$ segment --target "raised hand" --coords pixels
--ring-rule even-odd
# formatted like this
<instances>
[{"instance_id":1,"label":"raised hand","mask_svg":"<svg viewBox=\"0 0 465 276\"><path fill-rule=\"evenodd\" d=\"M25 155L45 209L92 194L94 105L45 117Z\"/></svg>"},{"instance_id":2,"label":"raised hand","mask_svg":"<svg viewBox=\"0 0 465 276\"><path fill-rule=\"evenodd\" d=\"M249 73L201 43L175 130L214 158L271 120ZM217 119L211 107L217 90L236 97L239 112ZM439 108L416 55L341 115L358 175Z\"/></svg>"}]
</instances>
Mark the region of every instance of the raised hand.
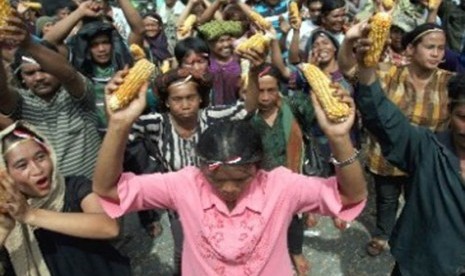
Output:
<instances>
[{"instance_id":1,"label":"raised hand","mask_svg":"<svg viewBox=\"0 0 465 276\"><path fill-rule=\"evenodd\" d=\"M7 212L7 214L3 214L3 217L0 218L7 226L12 226L11 219L16 220L24 224L28 217L31 213L31 209L25 197L19 190L16 185L14 181L7 173L0 174L0 184L4 189L7 197L6 203L2 203L0 206L1 209Z\"/></svg>"},{"instance_id":2,"label":"raised hand","mask_svg":"<svg viewBox=\"0 0 465 276\"><path fill-rule=\"evenodd\" d=\"M266 53L261 53L257 51L252 48L246 51L237 51L236 53L241 57L249 60L251 64L251 67L257 67L261 65L265 62L266 57Z\"/></svg>"},{"instance_id":3,"label":"raised hand","mask_svg":"<svg viewBox=\"0 0 465 276\"><path fill-rule=\"evenodd\" d=\"M146 95L148 87L148 82L142 86L139 90L138 95L127 107L114 111L111 110L108 106L111 94L116 91L119 87L125 80L125 78L128 73L127 67L125 70L118 71L112 79L105 87L105 98L106 108L107 114L109 121L114 121L118 123L123 123L130 126L134 123L144 110L146 106Z\"/></svg>"},{"instance_id":4,"label":"raised hand","mask_svg":"<svg viewBox=\"0 0 465 276\"><path fill-rule=\"evenodd\" d=\"M82 17L96 17L100 16L103 12L103 4L99 3L95 1L90 0L80 3L78 8L77 10L81 16Z\"/></svg>"},{"instance_id":5,"label":"raised hand","mask_svg":"<svg viewBox=\"0 0 465 276\"><path fill-rule=\"evenodd\" d=\"M11 16L6 19L6 25L0 28L0 45L21 46L25 46L31 43L31 37L28 28L27 24L23 18L15 11L14 11L12 16Z\"/></svg>"},{"instance_id":6,"label":"raised hand","mask_svg":"<svg viewBox=\"0 0 465 276\"><path fill-rule=\"evenodd\" d=\"M335 88L334 96L338 97L340 102L347 104L350 108L349 116L347 118L344 122L333 122L327 118L316 96L312 93L311 97L313 105L315 110L315 114L320 127L329 139L343 136L348 135L352 127L355 120L355 116L356 110L354 102L352 98L347 91L346 91L338 84L336 83L331 85Z\"/></svg>"}]
</instances>

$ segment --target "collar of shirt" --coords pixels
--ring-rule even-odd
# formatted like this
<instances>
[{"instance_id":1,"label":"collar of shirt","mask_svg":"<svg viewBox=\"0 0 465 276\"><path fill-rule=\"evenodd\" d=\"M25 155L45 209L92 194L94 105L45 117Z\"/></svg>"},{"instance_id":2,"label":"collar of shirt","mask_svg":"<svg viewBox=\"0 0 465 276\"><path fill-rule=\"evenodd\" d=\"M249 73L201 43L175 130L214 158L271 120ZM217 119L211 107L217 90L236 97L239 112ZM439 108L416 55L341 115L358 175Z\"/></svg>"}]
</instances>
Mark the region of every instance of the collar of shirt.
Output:
<instances>
[{"instance_id":1,"label":"collar of shirt","mask_svg":"<svg viewBox=\"0 0 465 276\"><path fill-rule=\"evenodd\" d=\"M220 212L227 216L235 216L240 215L244 212L246 208L255 212L260 213L262 212L265 205L265 191L262 183L265 183L266 175L265 171L259 170L257 174L243 194L239 199L235 207L232 211L229 211L224 201L220 198L218 196L211 185L201 172L199 174L199 181L201 181L201 193L200 198L203 209L207 210L215 207Z\"/></svg>"}]
</instances>

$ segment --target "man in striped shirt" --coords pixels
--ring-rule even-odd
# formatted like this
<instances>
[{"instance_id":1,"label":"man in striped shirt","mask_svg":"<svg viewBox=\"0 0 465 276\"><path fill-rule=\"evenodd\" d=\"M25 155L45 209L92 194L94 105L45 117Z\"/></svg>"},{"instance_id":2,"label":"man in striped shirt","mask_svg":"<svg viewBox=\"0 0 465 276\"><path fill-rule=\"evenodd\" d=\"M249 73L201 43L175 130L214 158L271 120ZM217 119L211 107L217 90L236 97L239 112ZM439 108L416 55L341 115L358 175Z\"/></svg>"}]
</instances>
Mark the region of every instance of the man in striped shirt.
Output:
<instances>
[{"instance_id":1,"label":"man in striped shirt","mask_svg":"<svg viewBox=\"0 0 465 276\"><path fill-rule=\"evenodd\" d=\"M59 168L64 176L77 175L92 176L97 153L101 141L97 131L97 119L95 107L95 98L91 90L90 82L81 75L59 54L38 43L27 31L27 27L19 17L10 17L8 21L9 26L0 28L0 32L8 29L8 33L3 32L1 45L8 41L16 41L20 47L16 55L16 71L26 89L8 87L5 68L0 65L0 112L14 120L24 120L34 125L44 135L48 138L56 151Z\"/></svg>"}]
</instances>

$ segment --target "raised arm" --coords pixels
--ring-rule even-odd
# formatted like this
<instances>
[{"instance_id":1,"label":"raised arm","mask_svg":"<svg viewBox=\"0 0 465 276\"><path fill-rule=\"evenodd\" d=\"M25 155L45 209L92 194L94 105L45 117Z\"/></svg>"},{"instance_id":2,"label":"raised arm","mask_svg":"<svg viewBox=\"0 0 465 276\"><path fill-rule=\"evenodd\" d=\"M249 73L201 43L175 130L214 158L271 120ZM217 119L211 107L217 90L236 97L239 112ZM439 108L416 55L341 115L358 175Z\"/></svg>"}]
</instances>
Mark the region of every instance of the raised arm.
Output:
<instances>
[{"instance_id":1,"label":"raised arm","mask_svg":"<svg viewBox=\"0 0 465 276\"><path fill-rule=\"evenodd\" d=\"M40 65L42 70L56 77L70 94L75 98L81 98L86 91L86 85L85 81L66 59L66 58L57 52L54 51L47 48L33 39L33 37L29 34L28 27L24 21L19 16L14 16L7 19L8 24L4 29L9 31L8 35L4 35L13 41L17 41L21 48L30 54L33 59Z\"/></svg>"},{"instance_id":2,"label":"raised arm","mask_svg":"<svg viewBox=\"0 0 465 276\"><path fill-rule=\"evenodd\" d=\"M354 148L350 138L350 131L355 120L355 115L356 109L353 101L346 91L339 89L340 101L346 103L351 107L349 116L345 122L335 123L328 120L314 94L311 95L316 117L320 127L323 131L328 139L332 154L334 159L338 161L340 165L335 164L336 172L342 204L346 206L361 202L368 196L366 181L364 176L363 169L358 157L358 151Z\"/></svg>"},{"instance_id":3,"label":"raised arm","mask_svg":"<svg viewBox=\"0 0 465 276\"><path fill-rule=\"evenodd\" d=\"M144 36L145 34L145 29L142 17L129 0L117 0L118 3L122 10L131 30L128 40L128 44L137 44L143 47Z\"/></svg>"},{"instance_id":4,"label":"raised arm","mask_svg":"<svg viewBox=\"0 0 465 276\"><path fill-rule=\"evenodd\" d=\"M70 14L70 15L59 21L44 35L44 39L51 43L55 45L63 45L65 40L70 34L74 27L85 17L97 17L99 14L101 6L95 2L91 0L83 2L79 5L77 9Z\"/></svg>"},{"instance_id":5,"label":"raised arm","mask_svg":"<svg viewBox=\"0 0 465 276\"><path fill-rule=\"evenodd\" d=\"M145 108L146 102L146 98L147 84L140 89L138 98L133 101L127 108L114 112L107 110L108 118L108 128L99 152L93 179L93 189L96 194L102 197L108 198L116 202L119 202L116 186L122 172L124 154L129 134L132 126ZM124 80L124 76L128 72L120 71L115 76L105 88L106 103L114 90L115 91Z\"/></svg>"},{"instance_id":6,"label":"raised arm","mask_svg":"<svg viewBox=\"0 0 465 276\"><path fill-rule=\"evenodd\" d=\"M219 10L221 7L226 1L224 0L216 0L211 4L207 2L209 1L202 1L209 4L198 20L198 22L200 25L205 23L213 19L216 19L221 20L222 16Z\"/></svg>"},{"instance_id":7,"label":"raised arm","mask_svg":"<svg viewBox=\"0 0 465 276\"><path fill-rule=\"evenodd\" d=\"M357 70L357 61L354 52L355 44L358 38L361 34L358 32L361 30L361 26L366 25L366 20L355 25L347 31L344 39L339 49L337 59L339 68L343 75L349 79L353 78Z\"/></svg>"},{"instance_id":8,"label":"raised arm","mask_svg":"<svg viewBox=\"0 0 465 276\"><path fill-rule=\"evenodd\" d=\"M19 95L8 87L8 80L5 67L4 69L4 62L0 62L0 112L6 115L10 114L16 110L19 98ZM3 41L0 36L0 45L7 40ZM0 50L0 60L4 59Z\"/></svg>"},{"instance_id":9,"label":"raised arm","mask_svg":"<svg viewBox=\"0 0 465 276\"><path fill-rule=\"evenodd\" d=\"M363 124L376 138L380 145L384 156L389 162L404 171L411 172L415 170L421 158L419 154L424 148L429 154L433 146L429 143L428 134L428 130L411 125L409 121L401 111L388 99L383 91L374 68L365 67L363 61L363 57L371 45L369 40L362 36L357 42L357 55L359 70L359 85L357 90L354 94L358 109L361 115Z\"/></svg>"}]
</instances>

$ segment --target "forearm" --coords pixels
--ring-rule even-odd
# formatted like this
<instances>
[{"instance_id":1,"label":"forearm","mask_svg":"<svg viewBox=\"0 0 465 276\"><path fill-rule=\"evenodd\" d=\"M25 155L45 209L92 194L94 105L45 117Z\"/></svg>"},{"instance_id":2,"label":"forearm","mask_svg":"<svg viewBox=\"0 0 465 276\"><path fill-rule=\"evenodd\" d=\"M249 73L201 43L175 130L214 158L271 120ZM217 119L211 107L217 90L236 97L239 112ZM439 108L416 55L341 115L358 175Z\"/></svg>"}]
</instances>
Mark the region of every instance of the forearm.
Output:
<instances>
[{"instance_id":1,"label":"forearm","mask_svg":"<svg viewBox=\"0 0 465 276\"><path fill-rule=\"evenodd\" d=\"M281 73L284 78L289 79L290 77L290 71L285 64L281 53L281 49L279 45L279 42L275 39L274 38L271 42L271 54L272 64L273 64L279 69Z\"/></svg>"},{"instance_id":2,"label":"forearm","mask_svg":"<svg viewBox=\"0 0 465 276\"><path fill-rule=\"evenodd\" d=\"M257 109L258 101L259 88L258 81L258 73L256 69L257 68L251 68L249 74L249 78L246 95L245 103L245 107L248 113L253 112Z\"/></svg>"},{"instance_id":3,"label":"forearm","mask_svg":"<svg viewBox=\"0 0 465 276\"><path fill-rule=\"evenodd\" d=\"M118 0L118 3L121 8L126 19L131 29L130 44L133 43L138 44L142 46L143 40L145 33L145 29L142 17L139 13L130 2L129 0Z\"/></svg>"},{"instance_id":4,"label":"forearm","mask_svg":"<svg viewBox=\"0 0 465 276\"><path fill-rule=\"evenodd\" d=\"M77 9L64 19L58 21L50 30L47 34L45 34L43 38L49 42L53 44L58 45L63 44L64 41L69 35L75 26L79 23L83 16L79 9Z\"/></svg>"},{"instance_id":5,"label":"forearm","mask_svg":"<svg viewBox=\"0 0 465 276\"><path fill-rule=\"evenodd\" d=\"M189 15L190 14L193 7L193 3L192 1L188 1L187 6L186 4L185 8L179 17L177 22L177 26L178 28L182 26Z\"/></svg>"},{"instance_id":6,"label":"forearm","mask_svg":"<svg viewBox=\"0 0 465 276\"><path fill-rule=\"evenodd\" d=\"M24 223L36 227L71 236L83 238L96 239L109 239L117 237L119 233L119 227L117 222L104 214L92 213L64 213L41 209L32 209L26 217Z\"/></svg>"},{"instance_id":7,"label":"forearm","mask_svg":"<svg viewBox=\"0 0 465 276\"><path fill-rule=\"evenodd\" d=\"M357 61L353 51L354 44L353 46L354 41L349 40L345 38L338 52L338 65L340 70L343 74L343 75L347 77L352 78L356 68L357 68Z\"/></svg>"},{"instance_id":8,"label":"forearm","mask_svg":"<svg viewBox=\"0 0 465 276\"><path fill-rule=\"evenodd\" d=\"M69 63L65 57L58 53L54 51L49 49L42 45L34 43L30 43L23 48L31 54L32 58L38 62L43 70L48 73L54 76L63 84L66 89L72 96L76 98L80 98L83 94L85 90L85 83L82 79L79 74L73 66Z\"/></svg>"},{"instance_id":9,"label":"forearm","mask_svg":"<svg viewBox=\"0 0 465 276\"><path fill-rule=\"evenodd\" d=\"M215 14L221 6L221 4L220 0L217 0L208 6L199 18L198 21L199 24L202 24L207 22L211 20L215 15Z\"/></svg>"},{"instance_id":10,"label":"forearm","mask_svg":"<svg viewBox=\"0 0 465 276\"><path fill-rule=\"evenodd\" d=\"M289 50L289 62L292 64L296 64L301 62L299 54L300 33L300 30L294 30L293 33Z\"/></svg>"},{"instance_id":11,"label":"forearm","mask_svg":"<svg viewBox=\"0 0 465 276\"><path fill-rule=\"evenodd\" d=\"M93 191L100 196L112 199L119 202L119 198L117 192L117 183L122 172L124 154L131 126L123 123L114 122L110 120L107 131L99 152L95 169L93 180Z\"/></svg>"},{"instance_id":12,"label":"forearm","mask_svg":"<svg viewBox=\"0 0 465 276\"><path fill-rule=\"evenodd\" d=\"M341 196L342 204L345 205L355 204L367 198L367 187L361 163L356 159L353 163L340 167L336 167L336 174L339 185L339 191ZM329 144L333 155L336 160L341 161L347 160L354 156L356 150L353 146L349 134L344 136L333 139L329 138Z\"/></svg>"},{"instance_id":13,"label":"forearm","mask_svg":"<svg viewBox=\"0 0 465 276\"><path fill-rule=\"evenodd\" d=\"M438 10L436 9L432 9L434 10L429 10L428 13L426 22L429 23L436 23L436 19L438 14Z\"/></svg>"},{"instance_id":14,"label":"forearm","mask_svg":"<svg viewBox=\"0 0 465 276\"><path fill-rule=\"evenodd\" d=\"M6 114L10 114L16 109L17 97L16 93L10 90L8 86L8 80L5 67L4 66L2 52L0 48L0 112Z\"/></svg>"}]
</instances>

